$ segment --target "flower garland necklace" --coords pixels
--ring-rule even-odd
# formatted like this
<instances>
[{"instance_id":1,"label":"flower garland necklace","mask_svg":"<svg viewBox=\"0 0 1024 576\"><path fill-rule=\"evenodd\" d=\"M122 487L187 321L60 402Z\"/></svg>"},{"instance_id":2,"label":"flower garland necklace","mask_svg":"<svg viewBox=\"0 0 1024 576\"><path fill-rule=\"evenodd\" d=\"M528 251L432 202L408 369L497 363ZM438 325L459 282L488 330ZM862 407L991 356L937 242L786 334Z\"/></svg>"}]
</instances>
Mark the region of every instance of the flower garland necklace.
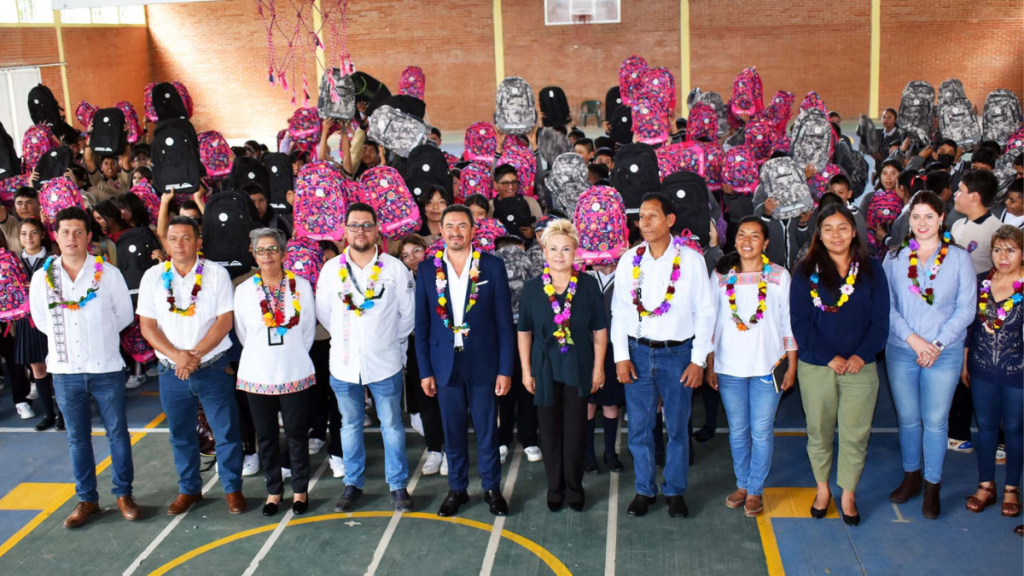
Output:
<instances>
[{"instance_id":1,"label":"flower garland necklace","mask_svg":"<svg viewBox=\"0 0 1024 576\"><path fill-rule=\"evenodd\" d=\"M354 299L350 289L352 283L347 262L346 251L340 255L340 263L339 272L343 285L342 299L347 308L352 311L358 316L360 316L376 304L372 299L376 293L375 288L377 282L383 265L383 254L381 254L372 269L363 295L364 301L358 307L354 303Z\"/></svg>"},{"instance_id":2,"label":"flower garland necklace","mask_svg":"<svg viewBox=\"0 0 1024 576\"><path fill-rule=\"evenodd\" d=\"M835 313L847 302L855 290L854 286L859 268L859 261L852 262L844 283L840 291L840 296L836 306L827 306L823 304L818 291L819 271L817 267L810 278L811 286L811 294L814 305L824 312Z\"/></svg>"},{"instance_id":3,"label":"flower garland necklace","mask_svg":"<svg viewBox=\"0 0 1024 576\"><path fill-rule=\"evenodd\" d=\"M732 312L732 318L739 331L746 331L762 319L767 307L766 303L767 285L771 268L770 261L766 255L762 253L761 258L763 266L758 285L758 303L756 311L749 320L749 326L743 322L737 312L735 286L737 279L737 267L735 266L730 270L726 278L726 292L729 302L729 306Z\"/></svg>"},{"instance_id":4,"label":"flower garland necklace","mask_svg":"<svg viewBox=\"0 0 1024 576\"><path fill-rule=\"evenodd\" d=\"M1014 294L1007 298L1003 305L995 310L997 317L990 322L986 314L991 294L991 285L996 269L992 268L979 288L978 318L990 333L1001 328L1014 305L1019 305L1024 299L1024 276L1013 283Z\"/></svg>"},{"instance_id":5,"label":"flower garland necklace","mask_svg":"<svg viewBox=\"0 0 1024 576\"><path fill-rule=\"evenodd\" d=\"M919 296L929 305L933 305L935 298L932 287L925 288L923 294L918 279L918 268L919 258L917 252L920 246L916 239L912 238L903 245L910 248L909 260L908 277L911 281L910 291ZM948 253L951 236L948 231L943 233L941 244L934 262L930 268L929 281L934 281L941 265L946 257Z\"/></svg>"},{"instance_id":6,"label":"flower garland necklace","mask_svg":"<svg viewBox=\"0 0 1024 576\"><path fill-rule=\"evenodd\" d=\"M435 310L446 328L450 328L457 334L461 333L463 337L467 337L471 326L464 320L478 298L477 280L479 279L479 267L480 253L479 249L473 249L469 272L469 299L463 314L464 322L460 325L450 325L449 317L446 310L447 299L444 294L447 286L447 279L444 271L443 262L446 246L436 252L434 256L434 265L436 270L435 281L438 305Z\"/></svg>"},{"instance_id":7,"label":"flower garland necklace","mask_svg":"<svg viewBox=\"0 0 1024 576\"><path fill-rule=\"evenodd\" d=\"M638 247L632 262L633 268L632 273L633 281L631 293L633 303L641 318L662 316L669 311L675 291L675 284L680 278L680 267L682 243L677 237L672 243L675 249L675 255L673 259L669 285L666 292L665 299L653 310L647 310L641 301L639 295L641 270L640 265L643 256L647 250L648 244L645 242Z\"/></svg>"},{"instance_id":8,"label":"flower garland necklace","mask_svg":"<svg viewBox=\"0 0 1024 576\"><path fill-rule=\"evenodd\" d=\"M553 285L549 265L545 263L542 278L545 293L548 297L554 314L554 322L557 328L553 334L557 340L562 354L568 353L570 345L574 345L569 327L572 301L577 289L579 268L574 265L572 275L568 284L564 306L560 306L557 300L556 291Z\"/></svg>"},{"instance_id":9,"label":"flower garland necklace","mask_svg":"<svg viewBox=\"0 0 1024 576\"><path fill-rule=\"evenodd\" d=\"M269 328L276 328L277 334L282 336L299 323L301 308L299 298L299 294L296 289L296 275L290 270L285 270L285 274L288 284L288 288L291 293L294 314L287 324L284 323L284 310L283 295L279 289L275 291L276 297L272 300L269 288L264 284L261 274L257 273L253 278L253 282L257 287L262 297L260 301L260 307L264 323Z\"/></svg>"},{"instance_id":10,"label":"flower garland necklace","mask_svg":"<svg viewBox=\"0 0 1024 576\"><path fill-rule=\"evenodd\" d=\"M170 312L186 317L190 317L194 315L197 302L198 296L202 288L202 281L205 259L200 251L198 254L194 284L190 296L190 303L188 307L183 309L177 307L175 298L172 288L173 273L171 259L165 262L162 277L163 286L167 294L167 301Z\"/></svg>"},{"instance_id":11,"label":"flower garland necklace","mask_svg":"<svg viewBox=\"0 0 1024 576\"><path fill-rule=\"evenodd\" d=\"M49 310L58 307L73 311L81 309L96 297L96 293L99 288L99 284L103 274L103 257L97 254L94 258L94 269L93 280L85 295L76 301L56 301L48 304ZM58 256L51 256L43 263L43 268L49 290L56 292L54 275L53 264Z\"/></svg>"}]
</instances>

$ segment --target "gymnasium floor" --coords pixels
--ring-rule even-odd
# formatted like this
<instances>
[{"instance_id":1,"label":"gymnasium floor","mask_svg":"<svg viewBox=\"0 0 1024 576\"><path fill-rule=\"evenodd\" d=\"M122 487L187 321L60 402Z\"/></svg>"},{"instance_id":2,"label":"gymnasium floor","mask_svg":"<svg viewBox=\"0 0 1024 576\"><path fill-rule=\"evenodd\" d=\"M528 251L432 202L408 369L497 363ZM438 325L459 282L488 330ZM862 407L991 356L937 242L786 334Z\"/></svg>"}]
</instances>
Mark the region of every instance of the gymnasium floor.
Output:
<instances>
[{"instance_id":1,"label":"gymnasium floor","mask_svg":"<svg viewBox=\"0 0 1024 576\"><path fill-rule=\"evenodd\" d=\"M634 494L624 428L619 439L627 473L586 476L587 506L583 513L546 511L543 464L529 463L519 449L503 468L503 489L512 509L509 517L495 520L482 502L475 467L471 468L471 501L457 518L442 521L434 513L447 492L446 478L436 475L411 479L416 512L399 517L390 511L379 433L368 432L368 489L355 514L335 514L332 505L344 486L325 466L326 449L313 459L314 482L309 513L298 520L283 514L269 520L259 513L264 495L262 475L244 480L250 511L237 517L229 515L213 471L203 473L207 498L182 517L172 518L163 513L176 494L176 476L154 381L129 392L129 419L134 436L135 494L145 516L135 523L123 522L110 493L109 460L99 463L102 512L79 530L65 530L61 524L76 502L65 438L61 432L37 433L16 416L5 389L0 416L0 574L24 576L62 574L86 575L357 574L630 575L690 574L711 575L929 575L933 574L1012 575L1023 573L1022 540L1011 531L1020 520L1000 517L997 507L977 516L965 510L962 499L976 484L975 455L947 454L943 492L943 516L934 522L921 519L919 498L904 506L890 505L886 496L900 479L899 451L895 433L895 418L887 386L880 391L867 469L857 494L863 523L851 529L831 510L827 519L814 521L807 513L815 491L805 452L802 409L796 393L783 398L778 417L774 462L765 499L766 514L755 520L722 505L733 484L724 414L719 417L720 432L708 444L698 444L687 497L690 518L670 520L662 497L645 518L628 518L625 509ZM417 470L425 449L423 438L410 431L406 454ZM105 438L95 436L97 460L108 456ZM696 401L694 422L703 423L702 405Z\"/></svg>"}]
</instances>

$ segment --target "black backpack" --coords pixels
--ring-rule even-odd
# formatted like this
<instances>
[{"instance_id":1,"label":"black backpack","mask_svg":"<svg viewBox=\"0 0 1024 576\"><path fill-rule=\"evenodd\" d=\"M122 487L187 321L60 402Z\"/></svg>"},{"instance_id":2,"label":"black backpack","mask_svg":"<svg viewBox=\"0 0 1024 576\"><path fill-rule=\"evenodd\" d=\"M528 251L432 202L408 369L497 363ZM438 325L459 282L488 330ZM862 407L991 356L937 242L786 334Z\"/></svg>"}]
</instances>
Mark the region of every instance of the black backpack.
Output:
<instances>
[{"instance_id":1,"label":"black backpack","mask_svg":"<svg viewBox=\"0 0 1024 576\"><path fill-rule=\"evenodd\" d=\"M834 155L834 161L846 174L850 181L852 191L855 198L862 194L868 182L869 176L869 168L863 153L858 150L854 150L849 143L843 138L839 138L835 146Z\"/></svg>"},{"instance_id":2,"label":"black backpack","mask_svg":"<svg viewBox=\"0 0 1024 576\"><path fill-rule=\"evenodd\" d=\"M264 153L262 160L266 168L269 183L268 202L277 212L283 215L292 213L292 208L287 202L287 192L294 189L294 177L291 158L287 153Z\"/></svg>"},{"instance_id":3,"label":"black backpack","mask_svg":"<svg viewBox=\"0 0 1024 576\"><path fill-rule=\"evenodd\" d=\"M613 115L622 103L619 86L614 86L607 91L605 99L604 120L610 122Z\"/></svg>"},{"instance_id":4,"label":"black backpack","mask_svg":"<svg viewBox=\"0 0 1024 576\"><path fill-rule=\"evenodd\" d=\"M147 226L126 229L116 241L117 261L117 267L122 274L127 285L132 298L133 306L137 305L139 287L144 273L158 262L152 258L152 251L163 248L152 230Z\"/></svg>"},{"instance_id":5,"label":"black backpack","mask_svg":"<svg viewBox=\"0 0 1024 576\"><path fill-rule=\"evenodd\" d=\"M609 123L611 127L611 131L609 135L616 144L623 145L631 143L633 139L631 114L632 114L631 108L624 105L619 105L614 111L610 117L606 119Z\"/></svg>"},{"instance_id":6,"label":"black backpack","mask_svg":"<svg viewBox=\"0 0 1024 576\"><path fill-rule=\"evenodd\" d=\"M182 119L187 120L189 116L187 108L179 93L173 84L164 82L155 85L152 90L152 97L153 107L159 121L164 121L172 119Z\"/></svg>"},{"instance_id":7,"label":"black backpack","mask_svg":"<svg viewBox=\"0 0 1024 576\"><path fill-rule=\"evenodd\" d=\"M658 165L656 153L653 147L647 144L639 143L622 145L615 154L614 163L615 167L611 175L612 186L621 193L626 209L627 216L636 219L644 195L650 192L657 192L661 190Z\"/></svg>"},{"instance_id":8,"label":"black backpack","mask_svg":"<svg viewBox=\"0 0 1024 576\"><path fill-rule=\"evenodd\" d=\"M210 197L203 214L202 235L204 242L204 254L207 259L223 266L227 269L232 278L245 274L254 266L255 261L250 250L250 232L260 226L256 207L248 196L240 191L232 190L218 193Z\"/></svg>"},{"instance_id":9,"label":"black backpack","mask_svg":"<svg viewBox=\"0 0 1024 576\"><path fill-rule=\"evenodd\" d=\"M384 104L401 111L414 117L422 122L426 113L426 105L424 101L409 95L396 95L390 97Z\"/></svg>"},{"instance_id":10,"label":"black backpack","mask_svg":"<svg viewBox=\"0 0 1024 576\"><path fill-rule=\"evenodd\" d=\"M64 176L68 169L74 164L73 159L73 153L69 147L65 146L60 146L43 155L37 163L36 168L39 178L34 184L35 190L40 190L44 183L54 178Z\"/></svg>"},{"instance_id":11,"label":"black backpack","mask_svg":"<svg viewBox=\"0 0 1024 576\"><path fill-rule=\"evenodd\" d=\"M170 119L159 123L154 133L152 148L152 167L155 191L159 195L169 191L185 193L194 193L199 190L201 179L205 172L198 153L198 142L194 129L189 121L184 119Z\"/></svg>"},{"instance_id":12,"label":"black backpack","mask_svg":"<svg viewBox=\"0 0 1024 576\"><path fill-rule=\"evenodd\" d=\"M232 164L232 168L225 185L225 189L230 190L242 190L244 186L253 183L257 184L269 197L269 190L270 186L268 172L265 166L257 158L236 156Z\"/></svg>"},{"instance_id":13,"label":"black backpack","mask_svg":"<svg viewBox=\"0 0 1024 576\"><path fill-rule=\"evenodd\" d=\"M387 86L375 78L361 71L357 71L352 75L353 83L355 87L355 96L356 102L367 102L368 105L363 117L369 117L378 107L382 105L391 97L391 93Z\"/></svg>"},{"instance_id":14,"label":"black backpack","mask_svg":"<svg viewBox=\"0 0 1024 576\"><path fill-rule=\"evenodd\" d=\"M127 143L127 133L125 129L125 115L119 108L105 108L97 111L93 117L91 134L89 140L89 145L96 154L103 156L119 155L123 153Z\"/></svg>"},{"instance_id":15,"label":"black backpack","mask_svg":"<svg viewBox=\"0 0 1024 576\"><path fill-rule=\"evenodd\" d=\"M2 123L0 123L0 180L20 175L21 171L21 163L16 150L13 139L6 131Z\"/></svg>"},{"instance_id":16,"label":"black backpack","mask_svg":"<svg viewBox=\"0 0 1024 576\"><path fill-rule=\"evenodd\" d=\"M64 121L62 110L52 92L47 86L40 84L30 90L28 96L28 105L31 121L35 124L44 124L52 126L56 126Z\"/></svg>"},{"instance_id":17,"label":"black backpack","mask_svg":"<svg viewBox=\"0 0 1024 576\"><path fill-rule=\"evenodd\" d=\"M549 86L541 89L539 96L539 103L542 115L542 122L543 126L548 127L565 126L572 121L571 114L566 96L563 90L557 86Z\"/></svg>"},{"instance_id":18,"label":"black backpack","mask_svg":"<svg viewBox=\"0 0 1024 576\"><path fill-rule=\"evenodd\" d=\"M698 174L687 171L679 171L667 176L661 186L661 191L672 201L675 213L675 223L670 231L674 234L678 234L684 230L689 230L694 240L706 247L710 240L711 216L709 191L705 179Z\"/></svg>"},{"instance_id":19,"label":"black backpack","mask_svg":"<svg viewBox=\"0 0 1024 576\"><path fill-rule=\"evenodd\" d=\"M454 193L452 176L448 168L447 161L439 148L432 143L426 143L413 148L409 155L405 170L404 179L408 188L416 201L422 204L426 200L424 196L430 186L435 185L443 188L450 193Z\"/></svg>"}]
</instances>

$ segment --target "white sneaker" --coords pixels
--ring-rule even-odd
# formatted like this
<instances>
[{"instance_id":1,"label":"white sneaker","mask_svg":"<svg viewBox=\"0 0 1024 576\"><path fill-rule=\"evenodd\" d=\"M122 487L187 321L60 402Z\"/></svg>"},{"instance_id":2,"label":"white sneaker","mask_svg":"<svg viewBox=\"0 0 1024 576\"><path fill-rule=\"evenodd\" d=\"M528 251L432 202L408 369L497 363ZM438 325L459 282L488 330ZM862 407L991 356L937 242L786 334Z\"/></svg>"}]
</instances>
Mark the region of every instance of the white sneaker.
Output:
<instances>
[{"instance_id":1,"label":"white sneaker","mask_svg":"<svg viewBox=\"0 0 1024 576\"><path fill-rule=\"evenodd\" d=\"M252 476L258 473L260 469L258 454L244 455L243 461L242 476Z\"/></svg>"},{"instance_id":2,"label":"white sneaker","mask_svg":"<svg viewBox=\"0 0 1024 576\"><path fill-rule=\"evenodd\" d=\"M960 453L972 453L974 450L972 443L969 441L958 440L950 438L948 441L948 450Z\"/></svg>"},{"instance_id":3,"label":"white sneaker","mask_svg":"<svg viewBox=\"0 0 1024 576\"><path fill-rule=\"evenodd\" d=\"M501 445L499 448L499 455L501 464L505 464L509 451L507 446Z\"/></svg>"},{"instance_id":4,"label":"white sneaker","mask_svg":"<svg viewBox=\"0 0 1024 576\"><path fill-rule=\"evenodd\" d=\"M23 402L16 404L16 408L17 412L21 419L30 419L35 417L35 414L31 407L29 403Z\"/></svg>"},{"instance_id":5,"label":"white sneaker","mask_svg":"<svg viewBox=\"0 0 1024 576\"><path fill-rule=\"evenodd\" d=\"M425 433L422 421L422 417L419 413L415 413L410 416L411 427L419 434L425 437Z\"/></svg>"},{"instance_id":6,"label":"white sneaker","mask_svg":"<svg viewBox=\"0 0 1024 576\"><path fill-rule=\"evenodd\" d=\"M146 375L136 376L133 375L129 377L126 383L126 389L135 389L139 387L146 381Z\"/></svg>"},{"instance_id":7,"label":"white sneaker","mask_svg":"<svg viewBox=\"0 0 1024 576\"><path fill-rule=\"evenodd\" d=\"M159 375L158 368L158 364L154 364L152 367L147 370L146 375L148 377L154 378L158 376Z\"/></svg>"},{"instance_id":8,"label":"white sneaker","mask_svg":"<svg viewBox=\"0 0 1024 576\"><path fill-rule=\"evenodd\" d=\"M308 450L310 455L314 455L319 453L319 452L325 444L325 441L315 438L309 438L309 445Z\"/></svg>"},{"instance_id":9,"label":"white sneaker","mask_svg":"<svg viewBox=\"0 0 1024 576\"><path fill-rule=\"evenodd\" d=\"M442 460L440 468L440 475L447 478L449 471L447 458L445 453L442 453Z\"/></svg>"},{"instance_id":10,"label":"white sneaker","mask_svg":"<svg viewBox=\"0 0 1024 576\"><path fill-rule=\"evenodd\" d=\"M364 414L364 424L363 422L364 427L371 427L373 424L373 420L369 414Z\"/></svg>"},{"instance_id":11,"label":"white sneaker","mask_svg":"<svg viewBox=\"0 0 1024 576\"><path fill-rule=\"evenodd\" d=\"M422 475L430 475L437 474L440 470L443 457L442 453L438 452L433 452L429 452L422 468Z\"/></svg>"},{"instance_id":12,"label":"white sneaker","mask_svg":"<svg viewBox=\"0 0 1024 576\"><path fill-rule=\"evenodd\" d=\"M283 417L283 416L279 411L278 416L278 420L279 428L284 428Z\"/></svg>"},{"instance_id":13,"label":"white sneaker","mask_svg":"<svg viewBox=\"0 0 1024 576\"><path fill-rule=\"evenodd\" d=\"M342 457L334 456L330 456L329 461L329 465L332 471L334 478L342 478L345 476L346 472L343 459Z\"/></svg>"},{"instance_id":14,"label":"white sneaker","mask_svg":"<svg viewBox=\"0 0 1024 576\"><path fill-rule=\"evenodd\" d=\"M541 451L539 447L535 446L531 446L524 449L525 454L527 455L528 461L533 462L537 462L543 459Z\"/></svg>"},{"instance_id":15,"label":"white sneaker","mask_svg":"<svg viewBox=\"0 0 1024 576\"><path fill-rule=\"evenodd\" d=\"M292 473L290 468L283 468L282 466L281 471L282 480L286 480L292 477Z\"/></svg>"},{"instance_id":16,"label":"white sneaker","mask_svg":"<svg viewBox=\"0 0 1024 576\"><path fill-rule=\"evenodd\" d=\"M1006 465L1006 451L1004 445L997 445L996 454L996 465Z\"/></svg>"},{"instance_id":17,"label":"white sneaker","mask_svg":"<svg viewBox=\"0 0 1024 576\"><path fill-rule=\"evenodd\" d=\"M31 400L38 400L39 398L36 384L33 382L30 386L30 391L26 398L26 399Z\"/></svg>"}]
</instances>

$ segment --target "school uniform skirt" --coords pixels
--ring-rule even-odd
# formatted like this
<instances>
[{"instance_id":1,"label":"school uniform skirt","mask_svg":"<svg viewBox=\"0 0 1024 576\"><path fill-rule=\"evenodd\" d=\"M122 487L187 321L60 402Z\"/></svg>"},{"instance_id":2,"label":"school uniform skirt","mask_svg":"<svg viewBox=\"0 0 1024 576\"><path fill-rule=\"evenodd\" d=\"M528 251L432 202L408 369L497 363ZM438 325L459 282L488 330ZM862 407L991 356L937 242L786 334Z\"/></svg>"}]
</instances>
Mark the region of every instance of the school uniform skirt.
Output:
<instances>
[{"instance_id":1,"label":"school uniform skirt","mask_svg":"<svg viewBox=\"0 0 1024 576\"><path fill-rule=\"evenodd\" d=\"M605 360L605 386L589 396L588 402L600 406L621 406L625 404L624 386L617 379L614 361L610 343L609 345Z\"/></svg>"},{"instance_id":2,"label":"school uniform skirt","mask_svg":"<svg viewBox=\"0 0 1024 576\"><path fill-rule=\"evenodd\" d=\"M27 365L34 363L45 362L48 351L47 337L32 325L29 318L24 318L15 322L15 362L20 365Z\"/></svg>"}]
</instances>

